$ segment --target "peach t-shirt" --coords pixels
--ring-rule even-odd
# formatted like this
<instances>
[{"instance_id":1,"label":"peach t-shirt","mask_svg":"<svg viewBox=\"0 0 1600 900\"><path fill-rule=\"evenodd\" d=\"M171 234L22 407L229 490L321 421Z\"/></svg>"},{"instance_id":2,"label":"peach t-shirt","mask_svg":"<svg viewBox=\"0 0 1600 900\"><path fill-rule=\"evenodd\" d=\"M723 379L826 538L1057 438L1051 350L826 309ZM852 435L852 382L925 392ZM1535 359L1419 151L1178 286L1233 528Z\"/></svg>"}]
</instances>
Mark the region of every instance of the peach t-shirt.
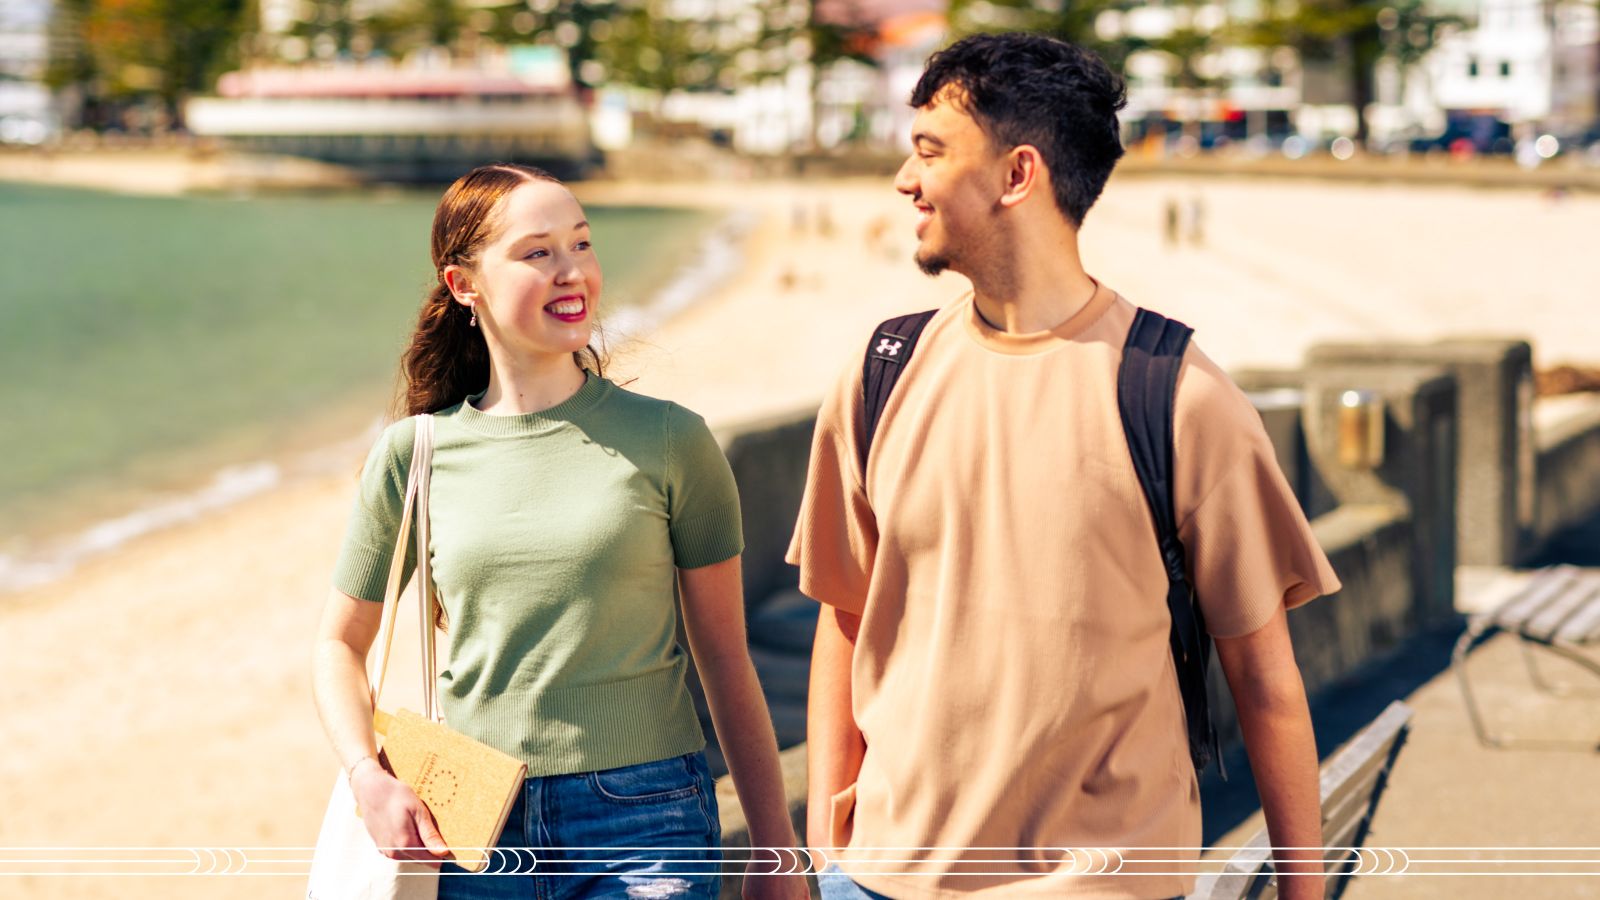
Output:
<instances>
[{"instance_id":1,"label":"peach t-shirt","mask_svg":"<svg viewBox=\"0 0 1600 900\"><path fill-rule=\"evenodd\" d=\"M1168 637L1167 586L1151 519L1126 444L1117 407L1116 374L1135 307L1103 285L1082 312L1049 332L1010 334L992 329L978 316L970 296L933 316L881 417L864 479L860 471L861 365L856 361L820 410L800 518L788 555L808 596L863 617L852 665L853 713L868 746L856 784L833 799L833 860L864 886L896 898L991 896L1163 898L1191 891L1201 837L1199 801ZM1192 577L1213 636L1244 636L1265 624L1278 607L1294 607L1340 586L1278 466L1257 412L1227 376L1192 343L1181 368L1175 411L1175 504ZM1092 874L1120 863L1122 875Z\"/></svg>"}]
</instances>

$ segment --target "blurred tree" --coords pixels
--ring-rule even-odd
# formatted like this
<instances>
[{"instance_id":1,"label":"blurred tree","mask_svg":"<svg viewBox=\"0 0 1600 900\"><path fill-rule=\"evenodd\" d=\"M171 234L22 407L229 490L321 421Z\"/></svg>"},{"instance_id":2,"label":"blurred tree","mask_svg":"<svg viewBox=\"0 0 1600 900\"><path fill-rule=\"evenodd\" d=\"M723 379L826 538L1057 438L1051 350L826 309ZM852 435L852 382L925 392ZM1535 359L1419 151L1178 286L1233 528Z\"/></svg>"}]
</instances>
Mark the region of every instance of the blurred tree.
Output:
<instances>
[{"instance_id":1,"label":"blurred tree","mask_svg":"<svg viewBox=\"0 0 1600 900\"><path fill-rule=\"evenodd\" d=\"M603 67L597 68L602 46L614 31L614 22L628 4L614 0L583 2L576 0L510 0L502 3L480 6L484 28L479 29L484 38L497 45L541 44L558 46L565 52L573 82L591 88L608 79Z\"/></svg>"},{"instance_id":2,"label":"blurred tree","mask_svg":"<svg viewBox=\"0 0 1600 900\"><path fill-rule=\"evenodd\" d=\"M358 19L353 32L334 31L335 37L348 34L348 42L337 45L340 51L351 51L354 56L377 54L401 58L424 48L435 47L454 52L459 49L469 20L468 14L456 0L407 0ZM348 5L351 0L316 0L327 5Z\"/></svg>"},{"instance_id":3,"label":"blurred tree","mask_svg":"<svg viewBox=\"0 0 1600 900\"><path fill-rule=\"evenodd\" d=\"M789 0L763 4L759 25L753 32L746 49L736 56L730 82L748 84L783 77L797 65L808 66L811 128L807 141L809 151L819 148L818 130L821 124L821 81L831 67L846 61L876 67L877 24L869 20L857 0Z\"/></svg>"},{"instance_id":4,"label":"blurred tree","mask_svg":"<svg viewBox=\"0 0 1600 900\"><path fill-rule=\"evenodd\" d=\"M1422 0L1301 0L1295 3L1269 2L1261 19L1241 25L1237 33L1245 43L1271 48L1287 46L1297 51L1303 61L1331 63L1343 68L1348 103L1353 106L1356 119L1355 143L1365 145L1370 133L1366 109L1375 100L1376 65L1385 55L1393 59L1403 73L1418 65L1451 30L1466 24L1459 15L1432 12Z\"/></svg>"},{"instance_id":5,"label":"blurred tree","mask_svg":"<svg viewBox=\"0 0 1600 900\"><path fill-rule=\"evenodd\" d=\"M953 35L957 37L983 32L1026 31L1048 34L1095 51L1120 72L1129 54L1140 48L1139 42L1119 36L1107 39L1101 36L1096 27L1101 14L1108 11L1123 11L1142 4L1126 0L949 0L949 17Z\"/></svg>"},{"instance_id":6,"label":"blurred tree","mask_svg":"<svg viewBox=\"0 0 1600 900\"><path fill-rule=\"evenodd\" d=\"M608 20L605 40L595 42L593 59L603 66L594 73L604 72L605 80L633 85L664 94L681 89L704 89L714 86L721 52L713 43L714 23L669 16L662 0L619 3Z\"/></svg>"},{"instance_id":7,"label":"blurred tree","mask_svg":"<svg viewBox=\"0 0 1600 900\"><path fill-rule=\"evenodd\" d=\"M62 0L60 23L70 33L57 33L47 77L52 87L77 89L85 98L87 124L100 126L108 123L89 117L88 108L112 101L156 99L165 111L169 128L182 129L182 102L189 94L209 89L218 74L236 60L246 0Z\"/></svg>"},{"instance_id":8,"label":"blurred tree","mask_svg":"<svg viewBox=\"0 0 1600 900\"><path fill-rule=\"evenodd\" d=\"M72 124L76 127L100 128L104 126L107 110L106 87L90 45L84 39L84 25L90 13L91 0L56 0L47 36L48 56L43 82L52 90L70 97L67 107L76 111L77 121Z\"/></svg>"},{"instance_id":9,"label":"blurred tree","mask_svg":"<svg viewBox=\"0 0 1600 900\"><path fill-rule=\"evenodd\" d=\"M1132 0L950 0L952 30L957 36L974 33L1022 30L1048 34L1086 48L1100 55L1115 71L1125 74L1130 56L1153 52L1166 56L1173 89L1192 98L1219 84L1220 78L1207 74L1201 61L1219 49L1221 31L1200 25L1202 0L1173 0L1162 5L1171 16L1172 27L1162 35L1134 33L1125 27L1128 12L1148 4ZM1198 119L1186 122L1191 131L1199 125Z\"/></svg>"}]
</instances>

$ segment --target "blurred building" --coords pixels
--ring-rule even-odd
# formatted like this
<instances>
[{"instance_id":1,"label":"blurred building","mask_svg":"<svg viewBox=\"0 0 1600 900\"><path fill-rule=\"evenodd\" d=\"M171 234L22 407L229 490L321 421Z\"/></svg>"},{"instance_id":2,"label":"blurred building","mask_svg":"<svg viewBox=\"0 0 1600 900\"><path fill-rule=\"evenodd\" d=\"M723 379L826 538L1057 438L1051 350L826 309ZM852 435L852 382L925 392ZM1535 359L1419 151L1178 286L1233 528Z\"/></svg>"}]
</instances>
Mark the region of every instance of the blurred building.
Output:
<instances>
[{"instance_id":1,"label":"blurred building","mask_svg":"<svg viewBox=\"0 0 1600 900\"><path fill-rule=\"evenodd\" d=\"M1258 137L1280 139L1296 129L1296 117L1307 111L1306 82L1298 54L1288 48L1272 49L1219 43L1226 26L1256 17L1260 6L1253 0L1232 0L1195 5L1146 5L1103 11L1095 21L1096 36L1103 41L1158 45L1183 32L1206 36L1187 61L1167 50L1143 49L1130 53L1124 71L1128 87L1128 105L1122 117L1128 139L1162 141L1172 132L1187 131L1206 146ZM1314 117L1312 128L1321 127L1321 117Z\"/></svg>"},{"instance_id":2,"label":"blurred building","mask_svg":"<svg viewBox=\"0 0 1600 900\"><path fill-rule=\"evenodd\" d=\"M482 56L474 65L396 65L380 62L292 68L259 68L223 75L216 96L191 99L185 114L190 129L198 135L225 139L231 146L248 151L302 156L350 166L378 179L404 181L450 180L467 168L493 160L526 162L566 175L578 174L595 159L588 120L571 82L565 56L554 47L520 47Z\"/></svg>"},{"instance_id":3,"label":"blurred building","mask_svg":"<svg viewBox=\"0 0 1600 900\"><path fill-rule=\"evenodd\" d=\"M44 79L49 57L50 0L0 0L0 143L39 144L56 135L60 129L60 115Z\"/></svg>"},{"instance_id":4,"label":"blurred building","mask_svg":"<svg viewBox=\"0 0 1600 900\"><path fill-rule=\"evenodd\" d=\"M807 37L797 29L807 18L805 2L764 3L759 0L705 0L722 4L726 15L739 16L738 9L758 13L769 24L794 31L788 41L739 54L739 68L752 74L723 92L676 91L661 99L660 114L668 122L690 123L725 137L730 146L743 153L767 155L834 150L848 144L902 148L908 146L909 123L914 113L906 103L928 55L944 43L948 31L943 0L828 0L817 3L816 15L824 24L849 25L861 31L853 50L868 61L847 58L828 61L816 69Z\"/></svg>"},{"instance_id":5,"label":"blurred building","mask_svg":"<svg viewBox=\"0 0 1600 900\"><path fill-rule=\"evenodd\" d=\"M1595 4L1587 2L1549 2L1545 0L1480 0L1475 10L1475 26L1449 37L1424 63L1424 78L1415 80L1404 99L1408 110L1418 119L1468 115L1492 116L1512 125L1562 132L1581 130L1595 121L1600 90L1600 35Z\"/></svg>"}]
</instances>

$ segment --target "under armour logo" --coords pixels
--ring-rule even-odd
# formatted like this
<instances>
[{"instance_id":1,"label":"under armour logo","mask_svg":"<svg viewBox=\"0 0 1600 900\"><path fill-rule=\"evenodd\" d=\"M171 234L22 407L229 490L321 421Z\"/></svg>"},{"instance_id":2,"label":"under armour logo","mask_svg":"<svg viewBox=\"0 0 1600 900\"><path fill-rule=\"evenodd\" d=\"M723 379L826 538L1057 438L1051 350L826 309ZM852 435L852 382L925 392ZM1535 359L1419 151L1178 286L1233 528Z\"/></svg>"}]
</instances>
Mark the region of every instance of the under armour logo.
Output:
<instances>
[{"instance_id":1,"label":"under armour logo","mask_svg":"<svg viewBox=\"0 0 1600 900\"><path fill-rule=\"evenodd\" d=\"M897 356L903 345L901 341L896 340L892 341L888 338L882 338L874 351L878 354L890 357Z\"/></svg>"}]
</instances>

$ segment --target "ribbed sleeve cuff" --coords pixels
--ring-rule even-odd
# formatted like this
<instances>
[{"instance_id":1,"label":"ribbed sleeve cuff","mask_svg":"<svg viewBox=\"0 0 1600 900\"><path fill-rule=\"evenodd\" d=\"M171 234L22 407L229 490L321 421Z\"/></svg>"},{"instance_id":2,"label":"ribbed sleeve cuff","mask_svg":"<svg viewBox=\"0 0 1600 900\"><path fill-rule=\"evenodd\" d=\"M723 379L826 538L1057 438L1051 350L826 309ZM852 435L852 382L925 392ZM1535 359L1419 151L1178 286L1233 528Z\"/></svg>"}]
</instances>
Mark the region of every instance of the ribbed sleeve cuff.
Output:
<instances>
[{"instance_id":1,"label":"ribbed sleeve cuff","mask_svg":"<svg viewBox=\"0 0 1600 900\"><path fill-rule=\"evenodd\" d=\"M391 554L362 547L348 547L341 555L334 572L333 587L348 596L375 602L383 602Z\"/></svg>"},{"instance_id":2,"label":"ribbed sleeve cuff","mask_svg":"<svg viewBox=\"0 0 1600 900\"><path fill-rule=\"evenodd\" d=\"M744 544L738 510L723 510L686 520L674 520L669 528L674 555L674 563L678 568L691 569L719 563L742 553Z\"/></svg>"}]
</instances>

